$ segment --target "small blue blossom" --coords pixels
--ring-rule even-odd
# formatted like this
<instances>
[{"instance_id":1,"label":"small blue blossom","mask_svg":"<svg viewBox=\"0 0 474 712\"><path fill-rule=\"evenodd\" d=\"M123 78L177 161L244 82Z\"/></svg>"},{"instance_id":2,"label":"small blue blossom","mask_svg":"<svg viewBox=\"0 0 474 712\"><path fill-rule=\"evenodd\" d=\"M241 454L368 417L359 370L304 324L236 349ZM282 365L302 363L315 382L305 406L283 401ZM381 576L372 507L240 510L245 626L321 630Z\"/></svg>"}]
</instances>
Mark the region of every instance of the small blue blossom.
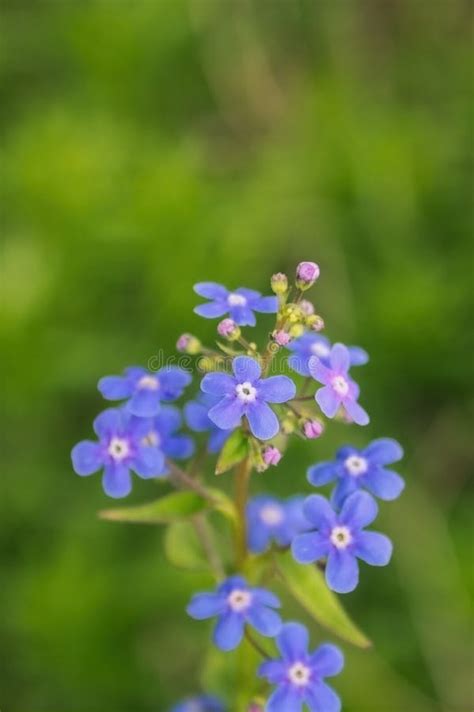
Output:
<instances>
[{"instance_id":1,"label":"small blue blossom","mask_svg":"<svg viewBox=\"0 0 474 712\"><path fill-rule=\"evenodd\" d=\"M221 701L215 697L210 695L199 695L201 696L192 697L185 699L173 707L169 712L226 712L226 709Z\"/></svg>"},{"instance_id":2,"label":"small blue blossom","mask_svg":"<svg viewBox=\"0 0 474 712\"><path fill-rule=\"evenodd\" d=\"M281 617L272 609L280 607L279 599L272 593L262 588L250 587L241 576L232 576L219 585L216 592L195 594L187 608L188 613L193 619L201 620L214 617L218 618L213 634L213 640L216 646L222 650L227 651L234 649L238 646L242 639L246 625L250 625L263 636L272 637L278 633L281 627Z\"/></svg>"},{"instance_id":3,"label":"small blue blossom","mask_svg":"<svg viewBox=\"0 0 474 712\"><path fill-rule=\"evenodd\" d=\"M389 563L392 552L392 542L383 534L372 531L364 531L364 527L373 522L377 515L378 509L376 502L369 494L361 491L352 494L344 502L340 513L336 513L327 500L319 495L310 495L304 503L304 514L316 531L297 535L292 544L293 557L300 563L308 564L327 557L327 563L325 572L327 585L333 590L340 593L350 592L357 587L359 575L357 557L373 566L383 566Z\"/></svg>"},{"instance_id":4,"label":"small blue blossom","mask_svg":"<svg viewBox=\"0 0 474 712\"><path fill-rule=\"evenodd\" d=\"M165 474L165 459L162 451L144 443L147 433L148 425L146 421L135 417L122 409L107 409L96 418L93 425L95 432L99 438L99 442L84 440L74 447L71 454L73 466L76 473L82 476L88 476L102 469L104 470L102 483L104 490L110 497L119 498L129 494L132 487L130 469L143 479L162 476Z\"/></svg>"},{"instance_id":5,"label":"small blue blossom","mask_svg":"<svg viewBox=\"0 0 474 712\"><path fill-rule=\"evenodd\" d=\"M309 370L312 377L319 382L323 384L323 388L318 389L315 395L315 399L322 411L327 417L333 418L336 414L341 405L349 417L356 423L360 425L367 425L370 417L357 401L359 394L359 386L347 375L350 367L350 355L348 349L342 344L337 343L331 348L329 359L329 366L325 366L320 359L314 356L309 360Z\"/></svg>"},{"instance_id":6,"label":"small blue blossom","mask_svg":"<svg viewBox=\"0 0 474 712\"><path fill-rule=\"evenodd\" d=\"M344 446L338 450L334 461L320 463L308 468L308 481L315 486L321 486L333 481L337 481L331 500L338 509L346 497L362 487L383 500L392 500L398 498L404 487L404 480L395 472L384 467L400 460L403 456L403 449L397 441L389 438L381 438L373 441L364 449L360 450L352 446Z\"/></svg>"},{"instance_id":7,"label":"small blue blossom","mask_svg":"<svg viewBox=\"0 0 474 712\"><path fill-rule=\"evenodd\" d=\"M333 689L324 682L324 678L338 675L344 667L344 658L339 648L330 644L322 644L313 653L308 652L309 636L306 627L298 623L285 623L275 641L282 657L263 662L259 668L258 675L277 687L265 706L266 712L301 712L304 704L313 712L339 712L341 708L340 699Z\"/></svg>"},{"instance_id":8,"label":"small blue blossom","mask_svg":"<svg viewBox=\"0 0 474 712\"><path fill-rule=\"evenodd\" d=\"M216 396L221 396L219 402L208 411L209 418L220 428L227 430L237 427L244 416L247 418L251 432L257 438L264 440L271 439L279 432L279 422L276 415L267 403L283 403L293 398L296 393L296 387L292 380L286 376L273 376L265 379L261 379L261 367L255 359L245 356L237 356L232 362L233 376L219 372L207 374L201 382L201 388L203 392Z\"/></svg>"},{"instance_id":9,"label":"small blue blossom","mask_svg":"<svg viewBox=\"0 0 474 712\"><path fill-rule=\"evenodd\" d=\"M274 542L281 547L288 547L296 534L310 530L312 525L306 520L303 511L304 497L297 496L284 500L268 495L259 495L250 500L247 506L248 548L254 553L262 553Z\"/></svg>"},{"instance_id":10,"label":"small blue blossom","mask_svg":"<svg viewBox=\"0 0 474 712\"><path fill-rule=\"evenodd\" d=\"M98 389L106 400L127 400L126 408L132 414L141 417L152 417L158 413L161 401L174 401L182 395L184 389L192 380L191 375L182 369L175 367L165 367L156 372L151 372L141 367L129 367L125 371L123 376L108 376L101 378L98 384Z\"/></svg>"},{"instance_id":11,"label":"small blue blossom","mask_svg":"<svg viewBox=\"0 0 474 712\"><path fill-rule=\"evenodd\" d=\"M182 419L181 414L178 408L171 406L162 406L157 416L149 419L143 419L147 424L143 423L143 428L146 433L143 443L161 450L167 458L178 459L186 459L192 456L195 449L194 442L191 436L177 432L182 427Z\"/></svg>"},{"instance_id":12,"label":"small blue blossom","mask_svg":"<svg viewBox=\"0 0 474 712\"><path fill-rule=\"evenodd\" d=\"M208 411L222 399L218 396L214 396L209 394L201 393L196 400L188 402L184 408L184 413L187 425L192 430L196 432L209 432L209 437L207 447L208 452L214 454L220 452L232 430L223 430L216 425L208 416Z\"/></svg>"},{"instance_id":13,"label":"small blue blossom","mask_svg":"<svg viewBox=\"0 0 474 712\"><path fill-rule=\"evenodd\" d=\"M310 376L309 361L312 357L316 356L324 366L329 367L329 359L332 346L328 338L316 333L308 332L290 342L287 347L292 353L288 358L288 365L295 371L301 375L306 377ZM350 356L350 366L357 366L366 364L369 360L369 356L365 350L357 346L347 346Z\"/></svg>"},{"instance_id":14,"label":"small blue blossom","mask_svg":"<svg viewBox=\"0 0 474 712\"><path fill-rule=\"evenodd\" d=\"M211 282L203 282L195 285L194 290L198 295L210 300L209 302L195 307L194 312L206 318L219 318L227 314L237 325L242 326L246 325L255 326L256 322L254 311L262 313L276 313L278 309L278 299L274 296L262 297L258 291L245 288L239 288L231 292L225 287L219 284Z\"/></svg>"}]
</instances>

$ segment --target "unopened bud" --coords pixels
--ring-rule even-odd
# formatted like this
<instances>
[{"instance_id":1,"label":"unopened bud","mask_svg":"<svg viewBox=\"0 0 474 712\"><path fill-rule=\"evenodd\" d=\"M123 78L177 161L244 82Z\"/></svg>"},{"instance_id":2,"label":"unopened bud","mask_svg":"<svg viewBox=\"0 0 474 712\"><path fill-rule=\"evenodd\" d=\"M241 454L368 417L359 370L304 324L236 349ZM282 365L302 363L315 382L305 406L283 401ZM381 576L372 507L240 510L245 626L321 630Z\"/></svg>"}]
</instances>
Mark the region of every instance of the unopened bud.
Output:
<instances>
[{"instance_id":1,"label":"unopened bud","mask_svg":"<svg viewBox=\"0 0 474 712\"><path fill-rule=\"evenodd\" d=\"M288 279L286 275L282 273L277 273L272 276L271 281L271 288L274 293L278 295L284 295L288 290Z\"/></svg>"},{"instance_id":2,"label":"unopened bud","mask_svg":"<svg viewBox=\"0 0 474 712\"><path fill-rule=\"evenodd\" d=\"M191 355L196 355L202 352L202 345L199 339L191 334L185 333L180 336L176 344L176 347L179 352L184 353Z\"/></svg>"},{"instance_id":3,"label":"unopened bud","mask_svg":"<svg viewBox=\"0 0 474 712\"><path fill-rule=\"evenodd\" d=\"M217 327L218 334L223 337L230 341L234 341L240 338L241 331L238 325L231 318L226 318L219 323Z\"/></svg>"},{"instance_id":4,"label":"unopened bud","mask_svg":"<svg viewBox=\"0 0 474 712\"><path fill-rule=\"evenodd\" d=\"M285 346L291 341L291 337L289 333L283 330L275 330L272 334L273 341L280 346Z\"/></svg>"},{"instance_id":5,"label":"unopened bud","mask_svg":"<svg viewBox=\"0 0 474 712\"><path fill-rule=\"evenodd\" d=\"M314 331L319 332L324 329L325 324L323 319L321 316L314 314L306 319L306 324Z\"/></svg>"},{"instance_id":6,"label":"unopened bud","mask_svg":"<svg viewBox=\"0 0 474 712\"><path fill-rule=\"evenodd\" d=\"M299 323L290 327L289 332L291 338L297 338L303 335L304 331L305 331L304 326L303 324Z\"/></svg>"},{"instance_id":7,"label":"unopened bud","mask_svg":"<svg viewBox=\"0 0 474 712\"><path fill-rule=\"evenodd\" d=\"M303 428L304 435L309 439L316 439L320 437L324 431L324 425L320 420L312 419L313 420L308 420L304 423Z\"/></svg>"},{"instance_id":8,"label":"unopened bud","mask_svg":"<svg viewBox=\"0 0 474 712\"><path fill-rule=\"evenodd\" d=\"M298 303L303 313L306 317L308 317L314 314L315 310L314 306L310 301L306 300L302 300Z\"/></svg>"},{"instance_id":9,"label":"unopened bud","mask_svg":"<svg viewBox=\"0 0 474 712\"><path fill-rule=\"evenodd\" d=\"M263 452L263 460L267 466L276 466L282 458L282 454L280 450L274 446L267 446Z\"/></svg>"},{"instance_id":10,"label":"unopened bud","mask_svg":"<svg viewBox=\"0 0 474 712\"><path fill-rule=\"evenodd\" d=\"M306 290L310 288L318 278L320 273L319 266L313 262L306 262L306 261L298 264L296 271L296 284L299 289Z\"/></svg>"}]
</instances>

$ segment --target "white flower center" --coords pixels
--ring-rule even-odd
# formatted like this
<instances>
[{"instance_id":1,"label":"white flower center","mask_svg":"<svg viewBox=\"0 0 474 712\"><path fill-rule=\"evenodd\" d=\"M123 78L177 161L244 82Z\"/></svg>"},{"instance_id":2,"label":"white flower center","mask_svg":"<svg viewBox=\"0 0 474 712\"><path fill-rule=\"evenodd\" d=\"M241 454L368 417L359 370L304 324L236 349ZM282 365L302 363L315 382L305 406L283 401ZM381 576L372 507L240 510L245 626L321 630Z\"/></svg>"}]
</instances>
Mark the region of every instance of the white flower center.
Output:
<instances>
[{"instance_id":1,"label":"white flower center","mask_svg":"<svg viewBox=\"0 0 474 712\"><path fill-rule=\"evenodd\" d=\"M341 549L345 549L352 541L352 536L350 530L345 526L335 526L331 532L330 539L332 543L336 548Z\"/></svg>"},{"instance_id":2,"label":"white flower center","mask_svg":"<svg viewBox=\"0 0 474 712\"><path fill-rule=\"evenodd\" d=\"M349 383L343 376L339 375L332 378L331 384L333 388L338 395L343 397L347 395L349 390Z\"/></svg>"},{"instance_id":3,"label":"white flower center","mask_svg":"<svg viewBox=\"0 0 474 712\"><path fill-rule=\"evenodd\" d=\"M326 358L330 353L330 348L326 344L319 342L315 342L317 343L312 344L310 349L312 354L313 354L320 358Z\"/></svg>"},{"instance_id":4,"label":"white flower center","mask_svg":"<svg viewBox=\"0 0 474 712\"><path fill-rule=\"evenodd\" d=\"M311 669L307 666L300 662L296 662L289 668L288 673L288 678L290 682L294 685L303 687L309 683L311 676Z\"/></svg>"},{"instance_id":5,"label":"white flower center","mask_svg":"<svg viewBox=\"0 0 474 712\"><path fill-rule=\"evenodd\" d=\"M116 461L121 461L127 457L130 453L129 442L125 439L115 437L111 439L108 448L108 452L111 457Z\"/></svg>"},{"instance_id":6,"label":"white flower center","mask_svg":"<svg viewBox=\"0 0 474 712\"><path fill-rule=\"evenodd\" d=\"M269 526L276 525L280 524L284 519L284 515L282 509L279 505L273 504L268 504L263 506L260 512L260 518L264 524Z\"/></svg>"},{"instance_id":7,"label":"white flower center","mask_svg":"<svg viewBox=\"0 0 474 712\"><path fill-rule=\"evenodd\" d=\"M256 388L248 381L237 385L235 391L239 400L245 403L250 403L255 401L257 392Z\"/></svg>"},{"instance_id":8,"label":"white flower center","mask_svg":"<svg viewBox=\"0 0 474 712\"><path fill-rule=\"evenodd\" d=\"M230 593L227 600L230 607L234 612L242 612L246 610L250 605L252 600L252 596L250 592L245 590L236 589Z\"/></svg>"},{"instance_id":9,"label":"white flower center","mask_svg":"<svg viewBox=\"0 0 474 712\"><path fill-rule=\"evenodd\" d=\"M355 455L351 455L345 460L344 465L348 473L353 476L357 477L367 472L368 466L367 460L361 456Z\"/></svg>"},{"instance_id":10,"label":"white flower center","mask_svg":"<svg viewBox=\"0 0 474 712\"><path fill-rule=\"evenodd\" d=\"M139 379L138 384L138 388L143 389L154 390L158 390L159 386L159 381L157 377L149 375L144 375Z\"/></svg>"},{"instance_id":11,"label":"white flower center","mask_svg":"<svg viewBox=\"0 0 474 712\"><path fill-rule=\"evenodd\" d=\"M241 306L243 307L247 305L247 299L243 296L239 294L234 293L230 293L227 299L228 305L233 307L236 306Z\"/></svg>"},{"instance_id":12,"label":"white flower center","mask_svg":"<svg viewBox=\"0 0 474 712\"><path fill-rule=\"evenodd\" d=\"M145 446L149 446L156 447L160 445L161 441L161 439L159 435L156 431L152 430L143 438L141 442Z\"/></svg>"}]
</instances>

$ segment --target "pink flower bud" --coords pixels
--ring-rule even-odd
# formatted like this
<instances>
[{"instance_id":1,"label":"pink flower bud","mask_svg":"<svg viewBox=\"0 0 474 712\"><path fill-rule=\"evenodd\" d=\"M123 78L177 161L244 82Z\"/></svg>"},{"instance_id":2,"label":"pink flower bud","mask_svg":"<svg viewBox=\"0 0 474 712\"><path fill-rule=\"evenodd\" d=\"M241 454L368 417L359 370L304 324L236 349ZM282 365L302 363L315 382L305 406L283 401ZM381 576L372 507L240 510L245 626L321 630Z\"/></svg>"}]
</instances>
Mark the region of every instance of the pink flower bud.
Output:
<instances>
[{"instance_id":1,"label":"pink flower bud","mask_svg":"<svg viewBox=\"0 0 474 712\"><path fill-rule=\"evenodd\" d=\"M273 331L272 336L273 340L280 346L285 346L291 341L291 337L289 333L288 333L283 330Z\"/></svg>"},{"instance_id":2,"label":"pink flower bud","mask_svg":"<svg viewBox=\"0 0 474 712\"><path fill-rule=\"evenodd\" d=\"M288 279L286 275L282 273L277 273L272 276L271 281L271 286L272 290L275 294L280 295L285 294L288 290Z\"/></svg>"},{"instance_id":3,"label":"pink flower bud","mask_svg":"<svg viewBox=\"0 0 474 712\"><path fill-rule=\"evenodd\" d=\"M322 422L318 420L309 420L304 423L303 430L305 436L309 439L315 439L320 437L324 431L324 427Z\"/></svg>"},{"instance_id":4,"label":"pink flower bud","mask_svg":"<svg viewBox=\"0 0 474 712\"><path fill-rule=\"evenodd\" d=\"M307 300L302 300L298 303L302 311L305 316L310 316L314 314L315 310L314 305L310 302Z\"/></svg>"},{"instance_id":5,"label":"pink flower bud","mask_svg":"<svg viewBox=\"0 0 474 712\"><path fill-rule=\"evenodd\" d=\"M319 332L324 329L325 324L324 321L321 316L317 315L313 315L308 318L307 323L310 328L314 331Z\"/></svg>"},{"instance_id":6,"label":"pink flower bud","mask_svg":"<svg viewBox=\"0 0 474 712\"><path fill-rule=\"evenodd\" d=\"M186 333L180 336L176 344L177 350L182 353L186 353L192 355L196 355L200 353L202 348L201 342L194 336L190 334Z\"/></svg>"},{"instance_id":7,"label":"pink flower bud","mask_svg":"<svg viewBox=\"0 0 474 712\"><path fill-rule=\"evenodd\" d=\"M306 261L298 264L296 272L296 284L300 289L305 290L312 286L319 276L320 272L319 266L313 262L306 262Z\"/></svg>"},{"instance_id":8,"label":"pink flower bud","mask_svg":"<svg viewBox=\"0 0 474 712\"><path fill-rule=\"evenodd\" d=\"M267 446L263 453L263 457L265 464L269 466L271 465L276 466L282 458L282 454L279 449L273 446Z\"/></svg>"},{"instance_id":9,"label":"pink flower bud","mask_svg":"<svg viewBox=\"0 0 474 712\"><path fill-rule=\"evenodd\" d=\"M226 318L219 323L217 327L218 334L223 337L229 340L235 340L239 338L241 332L239 327L231 318Z\"/></svg>"}]
</instances>

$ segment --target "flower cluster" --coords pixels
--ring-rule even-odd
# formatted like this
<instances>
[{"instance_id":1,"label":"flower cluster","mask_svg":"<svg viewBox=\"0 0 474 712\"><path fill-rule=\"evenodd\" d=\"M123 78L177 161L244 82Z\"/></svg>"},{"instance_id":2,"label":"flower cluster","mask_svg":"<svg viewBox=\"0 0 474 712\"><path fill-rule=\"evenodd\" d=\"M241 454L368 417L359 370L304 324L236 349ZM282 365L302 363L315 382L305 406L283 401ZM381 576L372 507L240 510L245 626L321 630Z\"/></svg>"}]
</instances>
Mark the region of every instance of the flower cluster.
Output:
<instances>
[{"instance_id":1,"label":"flower cluster","mask_svg":"<svg viewBox=\"0 0 474 712\"><path fill-rule=\"evenodd\" d=\"M396 440L380 437L362 448L346 445L338 449L334 459L313 464L307 471L307 479L314 488L334 485L328 499L320 494L294 495L284 499L260 492L249 497L249 488L262 477L272 480L269 468L278 468L292 434L306 441L319 441L332 418L366 427L370 418L359 402L360 390L350 371L370 360L363 348L334 343L320 333L325 323L305 294L320 276L319 265L308 261L299 263L293 283L280 271L271 277L271 297L247 288L229 289L215 282L199 282L193 290L207 301L195 307L195 314L208 319L218 318L216 347L207 347L190 332L178 337L177 351L196 358L196 367L201 374L199 391L180 407L169 403L178 401L192 381L190 370L170 365L155 372L137 367L127 368L123 375L102 377L97 387L104 398L119 404L102 412L93 423L97 441L81 441L72 450L73 469L83 477L103 469L103 488L110 497L125 497L132 489L132 472L143 478L170 478L170 484L190 493L167 493L167 499L145 507L143 519L182 529L188 526L202 548L216 582L212 590L194 593L186 609L194 620L215 619L212 635L214 646L227 653L241 646L251 646L265 658L252 677L253 689L246 703L250 712L301 712L304 706L315 712L339 712L341 705L338 695L324 680L340 673L344 665L341 650L327 642L312 651L306 626L283 620L280 600L270 588L275 575L297 601L311 601L311 591L301 591L314 574L315 585L324 585L319 569L323 570L328 588L340 594L354 590L359 580L359 560L374 566L386 566L392 555L392 542L383 534L369 528L379 513L375 498L391 501L400 495L405 483L389 466L401 459L403 452ZM204 457L216 457L216 475L234 470L236 496L232 499L204 482ZM179 702L171 712L225 712L228 705L213 695L201 694ZM261 349L243 334L244 327L256 325L256 313L274 315L268 341ZM229 527L222 531L211 516L214 509L227 518ZM122 519L140 521L140 507L124 512ZM226 550L227 535L232 536L232 558ZM327 621L328 628L340 635L337 622ZM185 471L178 462L194 457ZM320 621L318 601L314 600L315 618ZM298 478L298 471L291 470L292 483ZM183 432L184 424L194 435ZM202 436L206 442L195 446ZM116 509L113 518L121 518Z\"/></svg>"}]
</instances>

